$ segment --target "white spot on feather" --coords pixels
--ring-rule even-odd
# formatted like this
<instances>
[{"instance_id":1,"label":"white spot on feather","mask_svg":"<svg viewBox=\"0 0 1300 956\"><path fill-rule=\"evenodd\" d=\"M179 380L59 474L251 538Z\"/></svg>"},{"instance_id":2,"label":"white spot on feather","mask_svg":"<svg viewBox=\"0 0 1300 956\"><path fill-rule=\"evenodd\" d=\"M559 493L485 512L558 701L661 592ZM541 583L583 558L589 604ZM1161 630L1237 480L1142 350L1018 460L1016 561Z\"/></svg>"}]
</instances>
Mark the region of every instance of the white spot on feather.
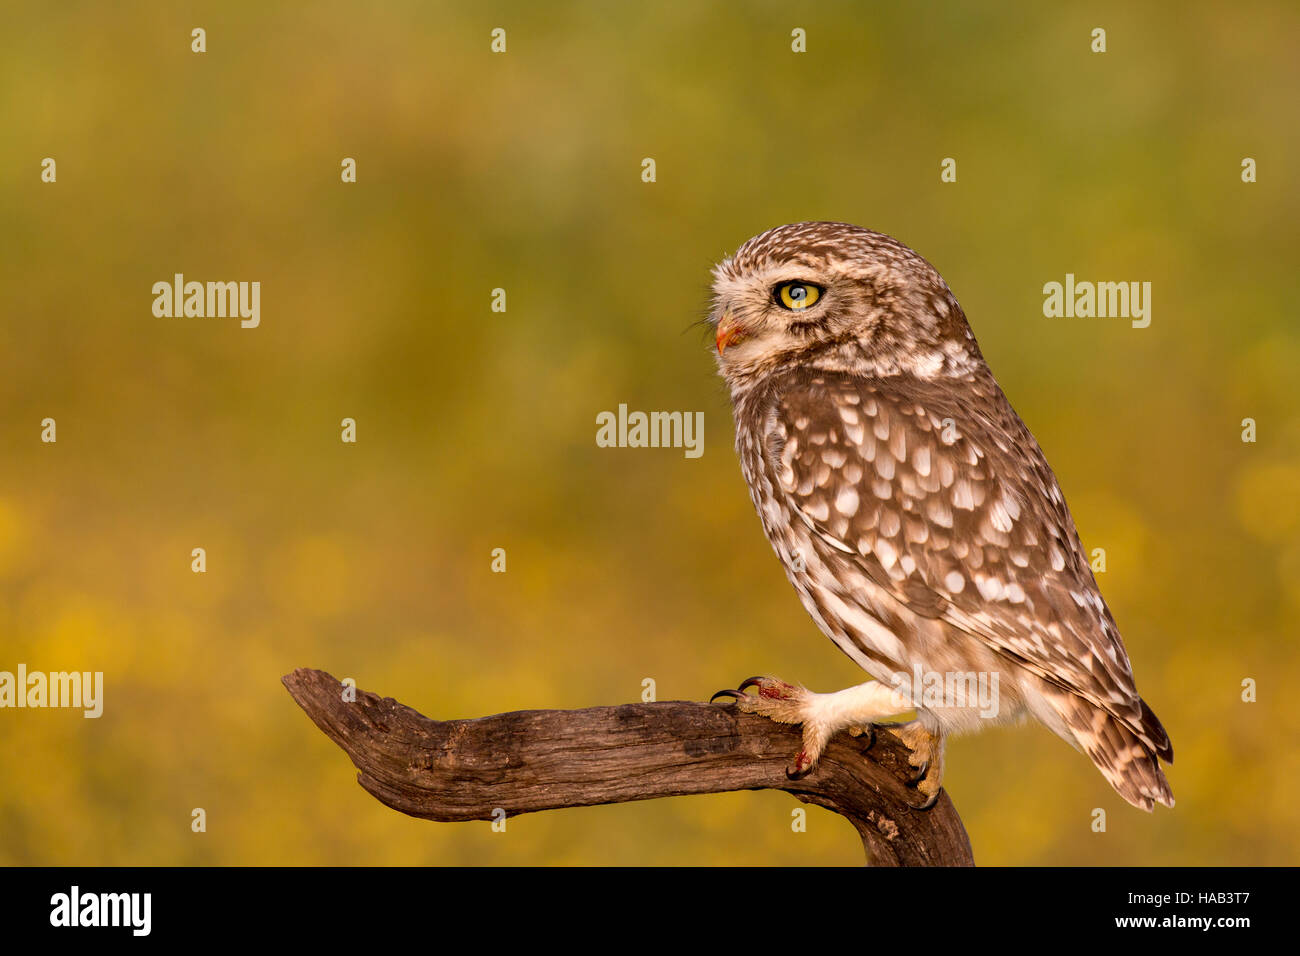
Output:
<instances>
[{"instance_id":1,"label":"white spot on feather","mask_svg":"<svg viewBox=\"0 0 1300 956\"><path fill-rule=\"evenodd\" d=\"M931 468L930 454L930 450L928 446L920 446L915 449L913 453L913 465L918 475L925 477L929 476Z\"/></svg>"},{"instance_id":2,"label":"white spot on feather","mask_svg":"<svg viewBox=\"0 0 1300 956\"><path fill-rule=\"evenodd\" d=\"M835 507L837 511L846 516L851 517L857 513L859 505L859 497L856 489L850 486L841 488L835 499Z\"/></svg>"}]
</instances>

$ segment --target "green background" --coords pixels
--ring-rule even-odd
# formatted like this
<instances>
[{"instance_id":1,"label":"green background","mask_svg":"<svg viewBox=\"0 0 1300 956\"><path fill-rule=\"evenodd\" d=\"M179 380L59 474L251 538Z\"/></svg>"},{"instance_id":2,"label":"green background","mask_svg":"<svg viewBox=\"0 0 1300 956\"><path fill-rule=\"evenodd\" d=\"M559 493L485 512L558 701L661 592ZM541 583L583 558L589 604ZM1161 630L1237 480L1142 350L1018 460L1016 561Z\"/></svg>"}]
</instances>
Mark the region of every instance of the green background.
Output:
<instances>
[{"instance_id":1,"label":"green background","mask_svg":"<svg viewBox=\"0 0 1300 956\"><path fill-rule=\"evenodd\" d=\"M950 743L946 782L982 864L1293 864L1300 861L1296 624L1300 608L1300 420L1297 416L1297 9L1293 3L906 6L822 3L489 4L11 3L0 38L0 290L0 669L105 671L105 715L95 722L68 711L0 711L0 862L12 864L859 864L862 849L846 821L810 807L807 833L791 832L791 797L766 791L526 815L494 834L487 823L429 824L387 810L355 785L352 765L291 702L278 677L298 666L317 666L440 718L636 701L648 676L662 699L699 699L758 672L832 691L862 675L808 620L764 539L733 456L731 416L703 328L710 265L759 230L796 219L845 219L895 235L934 262L963 304L992 368L1056 469L1087 547L1107 550L1100 583L1124 634L1141 691L1173 736L1175 809L1148 816L1123 804L1088 761L1040 727L1002 728ZM261 281L262 327L245 331L232 319L155 319L150 286L178 272L192 279ZM595 416L623 402L633 409L705 412L705 455L596 447ZM1042 285L1078 279L1152 282L1152 322L1044 318ZM489 52L491 28L507 28L508 53ZM359 443L340 443L341 418L357 419ZM358 160L357 184L339 182L342 157ZM492 548L507 549L508 572L489 573ZM1090 53L1092 28L1107 29L1108 53ZM40 443L44 417L57 419L58 444ZM191 28L207 29L207 53L190 52ZM942 158L957 159L957 183L940 183ZM193 547L207 549L207 574L190 572ZM192 808L208 811L207 833L190 832ZM792 28L806 29L808 53L791 53ZM39 181L45 156L57 160L58 183ZM1245 156L1258 160L1258 183L1240 181ZM1240 441L1244 417L1258 421L1258 443ZM507 313L489 311L495 287L508 290ZM1108 810L1108 832L1092 832L1092 808ZM657 160L657 183L641 182L642 158ZM1258 681L1258 703L1241 702L1243 679Z\"/></svg>"}]
</instances>

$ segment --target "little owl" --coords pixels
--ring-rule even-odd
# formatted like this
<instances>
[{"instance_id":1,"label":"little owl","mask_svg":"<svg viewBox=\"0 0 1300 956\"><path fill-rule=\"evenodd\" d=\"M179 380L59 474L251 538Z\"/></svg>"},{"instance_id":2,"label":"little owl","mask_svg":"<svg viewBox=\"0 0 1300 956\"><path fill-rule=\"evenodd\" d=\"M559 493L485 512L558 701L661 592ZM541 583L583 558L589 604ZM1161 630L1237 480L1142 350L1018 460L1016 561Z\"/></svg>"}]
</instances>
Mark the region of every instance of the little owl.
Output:
<instances>
[{"instance_id":1,"label":"little owl","mask_svg":"<svg viewBox=\"0 0 1300 956\"><path fill-rule=\"evenodd\" d=\"M814 693L769 677L752 678L728 694L741 710L802 726L802 747L788 772L796 777L812 770L830 737L843 728L859 734L874 724L915 710L917 719L897 726L911 753L919 804L930 807L940 794L946 736L1030 715L1088 755L1122 798L1145 810L1174 800L1158 759L1173 762L1172 743L1158 719L1138 694L1121 636L1094 579L1062 492L1035 439L1009 404L988 367L955 297L929 262L891 237L843 223L807 222L774 228L749 240L714 270L714 322L719 369L731 392L739 460L762 525L812 620L875 680L831 694ZM996 700L972 692L976 684L993 690Z\"/></svg>"}]
</instances>

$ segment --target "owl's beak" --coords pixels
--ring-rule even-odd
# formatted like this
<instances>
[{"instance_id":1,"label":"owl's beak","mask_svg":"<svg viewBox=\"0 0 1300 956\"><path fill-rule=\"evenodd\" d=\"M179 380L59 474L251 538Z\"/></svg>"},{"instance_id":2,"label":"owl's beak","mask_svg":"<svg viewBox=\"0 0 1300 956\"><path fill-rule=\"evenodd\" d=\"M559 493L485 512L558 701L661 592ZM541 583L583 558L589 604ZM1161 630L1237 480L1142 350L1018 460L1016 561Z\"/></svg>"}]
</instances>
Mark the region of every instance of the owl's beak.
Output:
<instances>
[{"instance_id":1,"label":"owl's beak","mask_svg":"<svg viewBox=\"0 0 1300 956\"><path fill-rule=\"evenodd\" d=\"M743 336L743 328L728 312L724 312L718 322L716 332L716 347L720 357L727 346L734 343Z\"/></svg>"}]
</instances>

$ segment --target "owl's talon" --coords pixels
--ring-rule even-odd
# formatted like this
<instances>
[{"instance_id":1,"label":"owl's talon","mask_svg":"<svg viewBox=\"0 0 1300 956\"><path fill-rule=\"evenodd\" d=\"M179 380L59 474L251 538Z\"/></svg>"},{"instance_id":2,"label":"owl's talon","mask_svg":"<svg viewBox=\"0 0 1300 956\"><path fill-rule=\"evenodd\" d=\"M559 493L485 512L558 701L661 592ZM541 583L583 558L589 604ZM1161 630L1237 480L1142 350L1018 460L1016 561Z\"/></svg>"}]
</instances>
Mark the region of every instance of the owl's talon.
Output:
<instances>
[{"instance_id":1,"label":"owl's talon","mask_svg":"<svg viewBox=\"0 0 1300 956\"><path fill-rule=\"evenodd\" d=\"M941 790L944 764L943 755L944 742L942 738L932 733L917 719L894 727L894 733L909 750L908 761L915 771L906 782L906 786L926 798L919 804L908 804L915 810L929 810L937 803Z\"/></svg>"},{"instance_id":2,"label":"owl's talon","mask_svg":"<svg viewBox=\"0 0 1300 956\"><path fill-rule=\"evenodd\" d=\"M925 811L932 809L936 804L942 791L941 782L941 773L930 774L931 762L927 760L919 772L906 785L908 790L916 791L924 800L919 803L913 803L909 800L908 805L912 810Z\"/></svg>"},{"instance_id":3,"label":"owl's talon","mask_svg":"<svg viewBox=\"0 0 1300 956\"><path fill-rule=\"evenodd\" d=\"M742 682L738 689L726 689L716 692L709 701L713 702L722 697L732 698L742 712L758 714L782 723L800 723L802 719L801 707L809 695L808 691L775 678L758 676L749 678ZM755 696L744 692L750 688L756 688L758 692Z\"/></svg>"},{"instance_id":4,"label":"owl's talon","mask_svg":"<svg viewBox=\"0 0 1300 956\"><path fill-rule=\"evenodd\" d=\"M742 692L752 687L756 688L760 697L772 700L795 700L802 694L800 688L778 679L764 676L756 676L747 679L740 684L739 688Z\"/></svg>"},{"instance_id":5,"label":"owl's talon","mask_svg":"<svg viewBox=\"0 0 1300 956\"><path fill-rule=\"evenodd\" d=\"M729 689L723 689L715 693L709 700L710 703L716 702L720 697L728 697L736 699L744 698L748 696L739 690Z\"/></svg>"},{"instance_id":6,"label":"owl's talon","mask_svg":"<svg viewBox=\"0 0 1300 956\"><path fill-rule=\"evenodd\" d=\"M897 696L886 686L874 681L829 694L819 694L775 678L756 676L743 681L738 689L720 691L712 698L732 697L736 711L764 717L780 724L801 725L802 746L785 772L788 779L799 779L813 772L829 741L841 730L847 729L856 736L870 735L863 753L875 746L876 722L899 714ZM750 695L744 692L754 687L758 694Z\"/></svg>"},{"instance_id":7,"label":"owl's talon","mask_svg":"<svg viewBox=\"0 0 1300 956\"><path fill-rule=\"evenodd\" d=\"M854 739L864 736L869 737L861 752L865 753L873 749L877 741L877 733L875 724L868 724L864 726L854 726L848 728L848 732Z\"/></svg>"},{"instance_id":8,"label":"owl's talon","mask_svg":"<svg viewBox=\"0 0 1300 956\"><path fill-rule=\"evenodd\" d=\"M930 761L926 759L918 765L910 760L908 761L915 770L907 780L907 785L914 788L918 787L926 778L929 772L930 766Z\"/></svg>"},{"instance_id":9,"label":"owl's talon","mask_svg":"<svg viewBox=\"0 0 1300 956\"><path fill-rule=\"evenodd\" d=\"M807 776L815 766L815 761L809 759L807 752L802 749L796 756L793 764L786 769L786 775L788 779L797 780Z\"/></svg>"},{"instance_id":10,"label":"owl's talon","mask_svg":"<svg viewBox=\"0 0 1300 956\"><path fill-rule=\"evenodd\" d=\"M908 802L909 809L923 812L932 809L937 803L942 792L942 788L937 788L924 802L918 803L914 803ZM919 785L914 787L908 785L923 795L927 792L921 789Z\"/></svg>"}]
</instances>

